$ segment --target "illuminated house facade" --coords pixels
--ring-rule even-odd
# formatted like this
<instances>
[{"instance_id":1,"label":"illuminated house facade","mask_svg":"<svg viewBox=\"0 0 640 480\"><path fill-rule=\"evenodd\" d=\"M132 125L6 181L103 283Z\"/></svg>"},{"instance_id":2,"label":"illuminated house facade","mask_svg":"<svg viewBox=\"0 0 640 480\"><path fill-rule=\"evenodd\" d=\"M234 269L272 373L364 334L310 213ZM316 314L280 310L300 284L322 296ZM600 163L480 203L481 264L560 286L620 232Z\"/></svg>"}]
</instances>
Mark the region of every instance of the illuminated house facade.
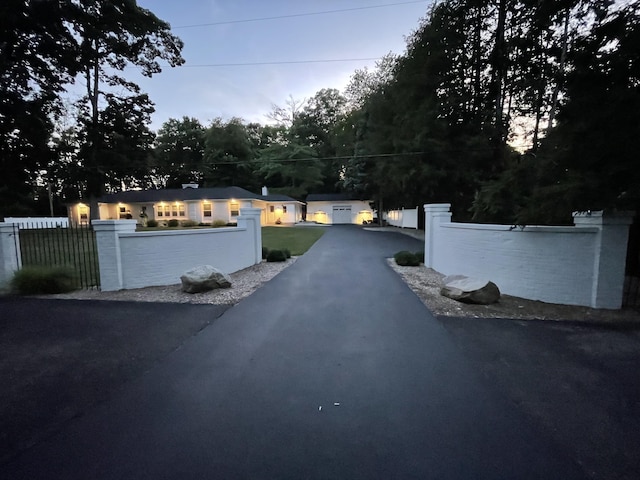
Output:
<instances>
[{"instance_id":1,"label":"illuminated house facade","mask_svg":"<svg viewBox=\"0 0 640 480\"><path fill-rule=\"evenodd\" d=\"M370 205L372 201L356 197L358 196L348 193L337 193L335 194L311 194L306 197L307 209L306 220L324 224L361 224L372 221L374 217L374 212Z\"/></svg>"},{"instance_id":2,"label":"illuminated house facade","mask_svg":"<svg viewBox=\"0 0 640 480\"><path fill-rule=\"evenodd\" d=\"M168 189L127 191L105 195L98 199L99 215L100 220L117 219L134 219L143 225L149 220L154 220L162 225L173 219L180 222L189 221L206 224L221 222L234 224L242 208L258 208L262 210L261 221L262 225L296 223L302 220L302 209L303 203L285 195L271 195L263 188L263 196L238 187L197 188L197 185L190 184L181 189ZM74 224L87 224L91 218L89 205L81 202L67 206L69 219Z\"/></svg>"}]
</instances>

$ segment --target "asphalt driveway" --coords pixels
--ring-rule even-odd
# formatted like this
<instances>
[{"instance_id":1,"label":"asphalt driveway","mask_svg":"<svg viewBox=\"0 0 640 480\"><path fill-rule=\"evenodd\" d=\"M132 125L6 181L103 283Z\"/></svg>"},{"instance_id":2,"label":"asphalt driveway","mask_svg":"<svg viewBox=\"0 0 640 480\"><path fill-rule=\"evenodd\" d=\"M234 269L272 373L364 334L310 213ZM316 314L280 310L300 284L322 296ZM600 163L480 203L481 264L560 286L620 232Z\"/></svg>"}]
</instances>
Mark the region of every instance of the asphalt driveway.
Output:
<instances>
[{"instance_id":1,"label":"asphalt driveway","mask_svg":"<svg viewBox=\"0 0 640 480\"><path fill-rule=\"evenodd\" d=\"M436 320L384 260L400 249L419 250L422 243L396 233L371 232L355 227L332 227L301 259L247 299L233 307L152 367L82 416L65 423L64 428L0 467L4 478L139 478L290 478L365 479L382 478L457 479L596 478L569 441L553 434L548 425L518 405L506 384L498 382L471 351L473 342L455 329ZM118 319L118 305L112 306L112 315ZM632 434L624 440L635 442L639 436Z\"/></svg>"}]
</instances>

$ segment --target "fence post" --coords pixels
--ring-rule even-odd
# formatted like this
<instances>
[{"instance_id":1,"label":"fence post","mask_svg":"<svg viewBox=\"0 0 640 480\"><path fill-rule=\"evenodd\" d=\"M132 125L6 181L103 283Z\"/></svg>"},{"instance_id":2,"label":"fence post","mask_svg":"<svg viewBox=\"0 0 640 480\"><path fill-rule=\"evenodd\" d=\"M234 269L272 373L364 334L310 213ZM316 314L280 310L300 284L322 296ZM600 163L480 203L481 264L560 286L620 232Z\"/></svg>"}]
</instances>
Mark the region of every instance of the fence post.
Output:
<instances>
[{"instance_id":1,"label":"fence post","mask_svg":"<svg viewBox=\"0 0 640 480\"><path fill-rule=\"evenodd\" d=\"M434 257L434 246L436 230L441 223L450 223L452 215L450 211L451 204L445 203L447 204L424 204L425 218L425 255L424 264L426 267L433 268L435 260Z\"/></svg>"},{"instance_id":2,"label":"fence post","mask_svg":"<svg viewBox=\"0 0 640 480\"><path fill-rule=\"evenodd\" d=\"M21 268L20 248L19 237L19 231L18 224L8 223L0 223L0 290L6 289L9 285L14 273Z\"/></svg>"},{"instance_id":3,"label":"fence post","mask_svg":"<svg viewBox=\"0 0 640 480\"><path fill-rule=\"evenodd\" d=\"M620 309L622 305L627 247L630 226L633 220L633 213L623 212L616 214L605 214L601 211L594 211L590 212L573 212L574 224L577 228L584 227L596 227L599 231L597 235L594 259L591 299L591 308Z\"/></svg>"},{"instance_id":4,"label":"fence post","mask_svg":"<svg viewBox=\"0 0 640 480\"><path fill-rule=\"evenodd\" d=\"M100 286L102 291L108 291L119 290L123 288L122 266L119 233L131 233L135 232L136 224L136 220L93 220L91 223L96 234L96 242L97 246L100 276Z\"/></svg>"},{"instance_id":5,"label":"fence post","mask_svg":"<svg viewBox=\"0 0 640 480\"><path fill-rule=\"evenodd\" d=\"M258 208L240 208L240 215L237 220L238 222L238 227L245 228L253 233L254 241L254 252L255 256L254 260L254 264L259 264L262 260L262 249L261 226L261 216L262 210Z\"/></svg>"}]
</instances>

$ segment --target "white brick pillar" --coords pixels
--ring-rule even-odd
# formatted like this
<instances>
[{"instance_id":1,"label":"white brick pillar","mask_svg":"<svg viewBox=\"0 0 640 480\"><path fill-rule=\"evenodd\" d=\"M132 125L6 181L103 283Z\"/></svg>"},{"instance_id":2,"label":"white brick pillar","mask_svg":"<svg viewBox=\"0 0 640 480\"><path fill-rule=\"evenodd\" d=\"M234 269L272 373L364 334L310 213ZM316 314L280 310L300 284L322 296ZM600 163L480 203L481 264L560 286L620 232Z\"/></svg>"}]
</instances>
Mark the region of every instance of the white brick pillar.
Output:
<instances>
[{"instance_id":1,"label":"white brick pillar","mask_svg":"<svg viewBox=\"0 0 640 480\"><path fill-rule=\"evenodd\" d=\"M451 204L424 204L425 218L425 248L424 252L425 256L424 263L425 267L433 268L434 264L435 244L435 239L438 227L443 223L450 223L452 214L450 213Z\"/></svg>"},{"instance_id":2,"label":"white brick pillar","mask_svg":"<svg viewBox=\"0 0 640 480\"><path fill-rule=\"evenodd\" d=\"M623 295L625 267L629 231L629 227L633 220L633 214L627 212L615 214L604 214L601 210L591 212L573 212L574 224L577 228L586 227L596 227L600 231L597 235L594 259L591 299L591 308L617 309L621 308Z\"/></svg>"},{"instance_id":3,"label":"white brick pillar","mask_svg":"<svg viewBox=\"0 0 640 480\"><path fill-rule=\"evenodd\" d=\"M108 291L119 290L123 288L122 264L121 260L120 243L119 235L122 233L131 233L135 232L136 226L136 220L93 220L91 223L96 234L96 239L98 254L100 277L100 287L102 291Z\"/></svg>"},{"instance_id":4,"label":"white brick pillar","mask_svg":"<svg viewBox=\"0 0 640 480\"><path fill-rule=\"evenodd\" d=\"M7 289L15 272L21 268L20 248L18 224L8 223L0 223L0 290Z\"/></svg>"},{"instance_id":5,"label":"white brick pillar","mask_svg":"<svg viewBox=\"0 0 640 480\"><path fill-rule=\"evenodd\" d=\"M262 210L258 208L240 208L240 215L237 220L237 224L239 228L247 228L247 230L253 233L254 243L254 252L255 256L254 260L254 264L259 264L262 260L262 249L261 226L261 216Z\"/></svg>"}]
</instances>

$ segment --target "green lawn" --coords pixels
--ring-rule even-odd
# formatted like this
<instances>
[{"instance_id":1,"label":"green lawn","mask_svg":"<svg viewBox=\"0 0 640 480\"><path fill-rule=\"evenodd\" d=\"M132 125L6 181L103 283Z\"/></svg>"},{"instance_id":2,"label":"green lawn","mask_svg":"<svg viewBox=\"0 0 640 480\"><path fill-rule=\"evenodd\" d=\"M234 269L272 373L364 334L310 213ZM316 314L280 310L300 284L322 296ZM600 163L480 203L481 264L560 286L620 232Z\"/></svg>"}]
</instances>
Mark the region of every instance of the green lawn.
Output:
<instances>
[{"instance_id":1,"label":"green lawn","mask_svg":"<svg viewBox=\"0 0 640 480\"><path fill-rule=\"evenodd\" d=\"M296 256L304 254L325 232L325 228L319 227L262 227L262 244L269 249L288 249L292 255Z\"/></svg>"}]
</instances>

